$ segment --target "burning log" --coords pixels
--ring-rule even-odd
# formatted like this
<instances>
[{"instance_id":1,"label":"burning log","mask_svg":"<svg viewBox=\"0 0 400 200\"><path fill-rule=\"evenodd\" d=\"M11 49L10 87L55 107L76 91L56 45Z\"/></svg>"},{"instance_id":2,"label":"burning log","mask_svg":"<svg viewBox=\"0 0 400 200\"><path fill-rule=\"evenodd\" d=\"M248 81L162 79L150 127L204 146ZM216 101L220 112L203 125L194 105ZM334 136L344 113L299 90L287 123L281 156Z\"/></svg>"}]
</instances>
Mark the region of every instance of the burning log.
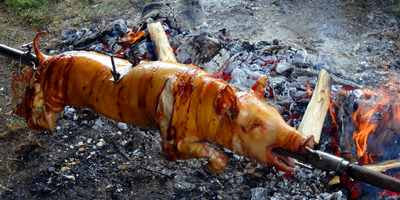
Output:
<instances>
[{"instance_id":1,"label":"burning log","mask_svg":"<svg viewBox=\"0 0 400 200\"><path fill-rule=\"evenodd\" d=\"M148 29L150 33L151 40L155 43L156 49L157 57L159 61L166 61L177 62L177 61L174 55L173 50L170 45L168 39L162 26L160 22L155 22L147 25Z\"/></svg>"},{"instance_id":2,"label":"burning log","mask_svg":"<svg viewBox=\"0 0 400 200\"><path fill-rule=\"evenodd\" d=\"M318 79L314 93L308 106L302 121L299 127L299 131L308 136L314 135L315 143L319 143L321 132L325 119L329 105L330 99L331 77L325 70L321 70Z\"/></svg>"},{"instance_id":3,"label":"burning log","mask_svg":"<svg viewBox=\"0 0 400 200\"><path fill-rule=\"evenodd\" d=\"M342 85L354 88L358 88L359 89L363 87L352 81L344 79L334 74L331 74L332 80L332 84L335 84ZM301 76L318 76L319 72L320 73L318 70L307 68L308 69L303 69L299 68L300 69L296 69L296 73L291 74L291 78L295 78Z\"/></svg>"}]
</instances>

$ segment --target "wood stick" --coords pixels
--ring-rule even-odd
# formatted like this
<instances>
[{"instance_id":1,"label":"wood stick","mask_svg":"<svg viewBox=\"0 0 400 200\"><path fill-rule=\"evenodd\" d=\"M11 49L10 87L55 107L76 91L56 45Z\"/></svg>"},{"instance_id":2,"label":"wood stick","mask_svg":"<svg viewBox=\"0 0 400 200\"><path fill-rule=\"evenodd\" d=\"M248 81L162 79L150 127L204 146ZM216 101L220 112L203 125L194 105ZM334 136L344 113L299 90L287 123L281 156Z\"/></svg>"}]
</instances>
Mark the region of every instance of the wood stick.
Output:
<instances>
[{"instance_id":1,"label":"wood stick","mask_svg":"<svg viewBox=\"0 0 400 200\"><path fill-rule=\"evenodd\" d=\"M173 50L170 45L166 34L160 22L154 22L147 25L148 29L150 33L151 40L155 43L157 57L159 61L166 61L177 62L173 52Z\"/></svg>"},{"instance_id":2,"label":"wood stick","mask_svg":"<svg viewBox=\"0 0 400 200\"><path fill-rule=\"evenodd\" d=\"M382 162L369 164L363 165L362 166L375 171L382 172L386 171L387 170L396 168L400 168L400 159L393 159L391 160L384 161Z\"/></svg>"},{"instance_id":3,"label":"wood stick","mask_svg":"<svg viewBox=\"0 0 400 200\"><path fill-rule=\"evenodd\" d=\"M321 133L329 105L330 101L331 77L323 68L319 74L319 75L315 90L310 102L307 107L305 114L301 123L299 127L299 131L308 136L314 135L314 139L317 144L319 143Z\"/></svg>"}]
</instances>

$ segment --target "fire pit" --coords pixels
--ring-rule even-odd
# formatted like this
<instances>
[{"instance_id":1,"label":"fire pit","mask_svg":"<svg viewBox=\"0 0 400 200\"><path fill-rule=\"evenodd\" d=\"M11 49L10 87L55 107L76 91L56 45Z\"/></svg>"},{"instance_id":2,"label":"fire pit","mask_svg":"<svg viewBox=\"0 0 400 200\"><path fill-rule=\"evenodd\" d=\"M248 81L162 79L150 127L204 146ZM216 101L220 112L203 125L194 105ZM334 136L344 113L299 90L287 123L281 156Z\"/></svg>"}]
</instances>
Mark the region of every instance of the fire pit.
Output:
<instances>
[{"instance_id":1,"label":"fire pit","mask_svg":"<svg viewBox=\"0 0 400 200\"><path fill-rule=\"evenodd\" d=\"M317 149L341 157L352 163L356 162L369 168L399 178L399 151L397 147L399 129L396 114L398 110L398 77L388 75L397 72L396 55L382 54L378 56L380 46L371 47L367 42L348 46L345 51L334 45L344 32L334 30L336 25L328 22L314 30L323 32L326 37L313 40L293 37L295 30L279 35L272 25L288 22L278 20L281 15L294 14L294 5L306 10L302 5L278 2L272 4L230 1L226 4L216 1L189 1L191 2L151 3L144 6L141 23L129 27L124 19L108 21L104 29L97 29L96 25L80 30L65 29L62 33L64 39L55 47L49 50L50 55L72 50L93 51L115 57L127 59L134 65L140 62L157 60L157 51L150 35L141 36L148 32L147 25L152 22L161 22L171 46L170 53L176 57L177 62L195 65L220 78L240 90L247 90L260 78L268 76L268 82L264 98L266 102L276 108L288 124L306 132L306 127L301 127L313 96L317 93L318 76L324 69L332 78L325 110L320 110L324 117L314 121L320 121L320 133L310 132L319 136ZM207 160L185 160L171 163L162 158L160 146L161 140L157 131L114 121L101 116L94 111L67 106L60 117L55 129L49 132L37 132L34 141L46 140L39 145L34 143L22 146L19 160L31 161L42 168L29 183L29 191L24 191L33 197L66 198L70 197L131 199L136 198L161 198L184 199L190 198L221 199L296 199L399 198L398 194L383 190L358 182L346 176L336 179L334 173L309 168L306 164L299 163L295 173L284 173L260 163L237 155L226 149L221 149L228 157L228 166L221 175L210 175L201 168ZM19 185L11 181L9 185L0 183L5 188L1 194L4 199L24 196L16 193ZM269 26L260 26L255 17L265 18ZM379 40L380 36L367 34L364 38L370 41ZM328 11L336 1L320 5ZM391 39L384 35L385 45L393 44ZM274 15L262 16L264 11L272 11ZM245 21L232 23L231 17ZM86 188L100 193L85 193ZM371 69L378 66L383 68L379 71ZM380 87L374 87L379 81Z\"/></svg>"}]
</instances>

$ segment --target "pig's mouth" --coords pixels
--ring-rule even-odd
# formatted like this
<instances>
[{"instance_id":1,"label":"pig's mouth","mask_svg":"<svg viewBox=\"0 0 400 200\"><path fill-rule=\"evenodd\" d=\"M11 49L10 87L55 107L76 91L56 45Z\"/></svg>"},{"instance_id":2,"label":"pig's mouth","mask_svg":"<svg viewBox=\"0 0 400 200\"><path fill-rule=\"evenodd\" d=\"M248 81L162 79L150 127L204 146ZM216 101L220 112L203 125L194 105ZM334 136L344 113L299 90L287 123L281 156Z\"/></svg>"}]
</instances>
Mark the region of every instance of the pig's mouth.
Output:
<instances>
[{"instance_id":1,"label":"pig's mouth","mask_svg":"<svg viewBox=\"0 0 400 200\"><path fill-rule=\"evenodd\" d=\"M271 159L270 159L273 165L274 166L279 170L287 172L291 172L295 171L295 164L293 158L280 154L275 151L271 149L270 148L271 154Z\"/></svg>"}]
</instances>

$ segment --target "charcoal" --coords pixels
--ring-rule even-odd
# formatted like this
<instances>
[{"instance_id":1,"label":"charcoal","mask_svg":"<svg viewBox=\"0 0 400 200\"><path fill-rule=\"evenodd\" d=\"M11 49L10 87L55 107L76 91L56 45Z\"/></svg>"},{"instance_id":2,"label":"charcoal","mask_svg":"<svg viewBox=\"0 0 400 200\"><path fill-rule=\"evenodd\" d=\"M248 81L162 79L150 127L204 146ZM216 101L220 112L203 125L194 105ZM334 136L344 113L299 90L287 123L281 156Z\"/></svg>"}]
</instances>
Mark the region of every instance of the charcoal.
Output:
<instances>
[{"instance_id":1,"label":"charcoal","mask_svg":"<svg viewBox=\"0 0 400 200\"><path fill-rule=\"evenodd\" d=\"M192 36L186 37L186 38L181 44L179 48L179 52L177 56L176 55L177 59L178 60L182 63L189 63L187 62L193 63L197 66L199 67L203 67L205 63L209 62L210 61L217 55L221 48L220 44L216 41L211 38L206 37L202 35L197 35L199 36Z\"/></svg>"},{"instance_id":2,"label":"charcoal","mask_svg":"<svg viewBox=\"0 0 400 200\"><path fill-rule=\"evenodd\" d=\"M108 51L114 54L118 53L122 48L122 42L118 41L115 41L114 43L109 46Z\"/></svg>"},{"instance_id":3,"label":"charcoal","mask_svg":"<svg viewBox=\"0 0 400 200\"><path fill-rule=\"evenodd\" d=\"M258 65L256 64L252 64L249 66L250 70L255 71L261 71L262 68Z\"/></svg>"},{"instance_id":4,"label":"charcoal","mask_svg":"<svg viewBox=\"0 0 400 200\"><path fill-rule=\"evenodd\" d=\"M259 200L268 199L269 195L269 193L268 189L259 187L257 188L255 188L251 189L251 193L252 195L251 199L254 200Z\"/></svg>"},{"instance_id":5,"label":"charcoal","mask_svg":"<svg viewBox=\"0 0 400 200\"><path fill-rule=\"evenodd\" d=\"M102 43L98 43L98 44L91 45L88 49L90 51L94 51L100 53L101 53L104 48L104 45Z\"/></svg>"},{"instance_id":6,"label":"charcoal","mask_svg":"<svg viewBox=\"0 0 400 200\"><path fill-rule=\"evenodd\" d=\"M206 72L213 75L218 75L216 74L220 71L224 64L228 64L229 54L229 52L225 49L221 49L219 53L215 56L213 57L211 61L206 64L204 64L204 67L203 67Z\"/></svg>"},{"instance_id":7,"label":"charcoal","mask_svg":"<svg viewBox=\"0 0 400 200\"><path fill-rule=\"evenodd\" d=\"M273 94L275 99L278 103L287 107L289 107L292 102L293 102L292 98L290 98L291 92L292 94L294 90L295 92L295 88L291 88L289 82L288 82L286 77L282 76L278 76L274 77L270 77L268 80L270 86L273 90Z\"/></svg>"},{"instance_id":8,"label":"charcoal","mask_svg":"<svg viewBox=\"0 0 400 200\"><path fill-rule=\"evenodd\" d=\"M81 33L77 39L73 42L74 47L79 47L86 46L86 44L90 43L96 40L97 36L96 33L94 33L90 30L86 28L83 28L81 31Z\"/></svg>"},{"instance_id":9,"label":"charcoal","mask_svg":"<svg viewBox=\"0 0 400 200\"><path fill-rule=\"evenodd\" d=\"M237 60L233 61L231 64L230 63L224 71L224 73L228 74L232 74L234 69L238 69L242 63L240 60Z\"/></svg>"},{"instance_id":10,"label":"charcoal","mask_svg":"<svg viewBox=\"0 0 400 200\"><path fill-rule=\"evenodd\" d=\"M298 50L296 54L294 55L293 56L293 62L296 63L304 63L306 59L307 55L307 51L305 50Z\"/></svg>"},{"instance_id":11,"label":"charcoal","mask_svg":"<svg viewBox=\"0 0 400 200\"><path fill-rule=\"evenodd\" d=\"M234 54L240 53L243 49L239 44L235 44L231 50L231 53Z\"/></svg>"},{"instance_id":12,"label":"charcoal","mask_svg":"<svg viewBox=\"0 0 400 200\"><path fill-rule=\"evenodd\" d=\"M166 18L168 15L164 12L170 10L170 6L169 8L165 3L159 2L152 2L145 5L142 10L141 18L146 20L147 19L149 18L158 19Z\"/></svg>"},{"instance_id":13,"label":"charcoal","mask_svg":"<svg viewBox=\"0 0 400 200\"><path fill-rule=\"evenodd\" d=\"M291 64L287 63L278 63L275 69L278 74L286 74L286 72L287 72L293 68L293 66Z\"/></svg>"},{"instance_id":14,"label":"charcoal","mask_svg":"<svg viewBox=\"0 0 400 200\"><path fill-rule=\"evenodd\" d=\"M257 41L256 43L255 41L254 47L257 51L257 49L262 49L267 47L268 46L272 44L266 41Z\"/></svg>"},{"instance_id":15,"label":"charcoal","mask_svg":"<svg viewBox=\"0 0 400 200\"><path fill-rule=\"evenodd\" d=\"M170 27L171 28L175 29L182 33L185 32L189 31L195 27L198 22L203 20L204 16L199 0L186 0L184 1L176 1L174 5L173 14L173 16L168 18L169 23Z\"/></svg>"}]
</instances>

